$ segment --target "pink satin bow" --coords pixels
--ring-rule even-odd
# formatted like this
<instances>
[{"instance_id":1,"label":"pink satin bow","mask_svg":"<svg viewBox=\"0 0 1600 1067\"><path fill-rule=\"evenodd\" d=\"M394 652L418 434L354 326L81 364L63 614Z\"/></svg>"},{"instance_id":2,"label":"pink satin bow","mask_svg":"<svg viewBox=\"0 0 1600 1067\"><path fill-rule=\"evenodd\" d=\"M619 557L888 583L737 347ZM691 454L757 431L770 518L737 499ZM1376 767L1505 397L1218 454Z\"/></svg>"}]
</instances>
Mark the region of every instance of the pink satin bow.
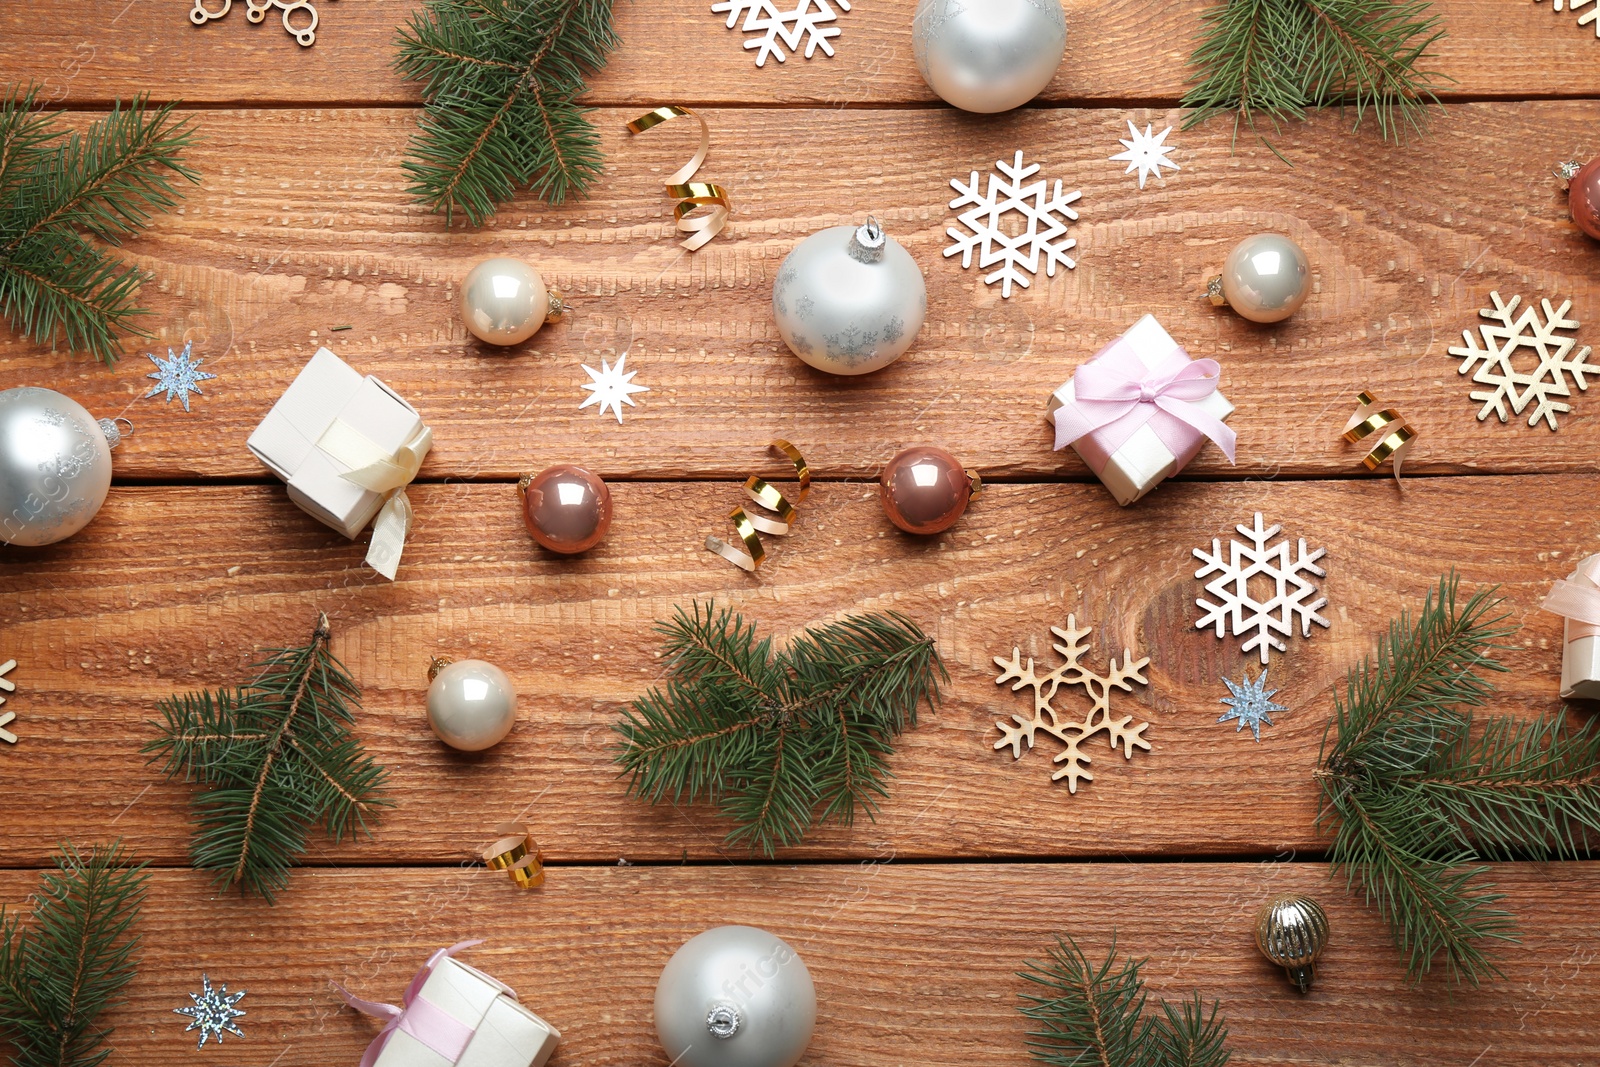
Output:
<instances>
[{"instance_id":1,"label":"pink satin bow","mask_svg":"<svg viewBox=\"0 0 1600 1067\"><path fill-rule=\"evenodd\" d=\"M1573 578L1556 581L1540 608L1565 617L1568 621L1567 638L1569 642L1585 638L1600 636L1600 555L1592 556L1580 563Z\"/></svg>"},{"instance_id":2,"label":"pink satin bow","mask_svg":"<svg viewBox=\"0 0 1600 1067\"><path fill-rule=\"evenodd\" d=\"M412 980L404 995L402 1006L364 1000L353 995L336 982L329 982L350 1006L363 1013L388 1020L383 1029L368 1047L360 1063L360 1067L373 1067L382 1051L395 1032L404 1032L452 1063L459 1059L473 1036L474 1030L420 995L423 986L441 961L467 948L481 944L483 940L468 940L436 951ZM516 997L509 987L501 986L509 996Z\"/></svg>"},{"instance_id":3,"label":"pink satin bow","mask_svg":"<svg viewBox=\"0 0 1600 1067\"><path fill-rule=\"evenodd\" d=\"M1170 452L1180 457L1208 438L1216 443L1232 462L1236 457L1236 432L1194 403L1216 392L1221 365L1212 359L1191 360L1182 348L1176 348L1156 368L1148 368L1124 339L1118 338L1074 374L1074 402L1055 411L1057 450L1086 438L1095 446L1092 452L1110 457L1147 423Z\"/></svg>"}]
</instances>

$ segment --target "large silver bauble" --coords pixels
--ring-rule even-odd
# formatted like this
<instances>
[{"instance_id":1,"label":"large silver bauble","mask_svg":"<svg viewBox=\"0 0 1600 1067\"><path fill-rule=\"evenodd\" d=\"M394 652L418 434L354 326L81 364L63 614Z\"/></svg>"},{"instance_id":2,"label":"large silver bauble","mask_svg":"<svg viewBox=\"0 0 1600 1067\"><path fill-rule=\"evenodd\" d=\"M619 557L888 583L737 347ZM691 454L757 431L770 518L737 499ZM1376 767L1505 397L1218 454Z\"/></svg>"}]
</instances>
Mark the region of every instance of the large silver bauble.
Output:
<instances>
[{"instance_id":1,"label":"large silver bauble","mask_svg":"<svg viewBox=\"0 0 1600 1067\"><path fill-rule=\"evenodd\" d=\"M95 516L106 498L112 478L112 458L105 431L81 405L61 393L39 387L19 387L0 392L0 541L21 546L49 545L77 533Z\"/></svg>"},{"instance_id":2,"label":"large silver bauble","mask_svg":"<svg viewBox=\"0 0 1600 1067\"><path fill-rule=\"evenodd\" d=\"M427 715L433 732L446 744L461 751L474 752L485 750L499 743L509 734L516 721L517 694L509 678L500 668L481 660L448 662L436 659L427 698Z\"/></svg>"},{"instance_id":3,"label":"large silver bauble","mask_svg":"<svg viewBox=\"0 0 1600 1067\"><path fill-rule=\"evenodd\" d=\"M773 290L773 310L779 333L798 358L821 371L842 375L858 375L878 370L900 357L913 343L924 322L927 307L926 284L920 268L903 246L885 234L874 219L864 225L831 227L806 238L784 259Z\"/></svg>"},{"instance_id":4,"label":"large silver bauble","mask_svg":"<svg viewBox=\"0 0 1600 1067\"><path fill-rule=\"evenodd\" d=\"M816 990L805 963L785 941L766 931L748 926L722 926L701 933L683 945L664 968L655 991L654 1014L658 1036L669 1059L678 1067L793 1067L810 1043L816 1019Z\"/></svg>"},{"instance_id":5,"label":"large silver bauble","mask_svg":"<svg viewBox=\"0 0 1600 1067\"><path fill-rule=\"evenodd\" d=\"M463 282L459 297L460 313L468 330L482 341L499 346L512 346L528 340L546 324L561 319L565 306L558 292L547 289L539 272L521 260L504 257L495 257L481 261L472 268Z\"/></svg>"},{"instance_id":6,"label":"large silver bauble","mask_svg":"<svg viewBox=\"0 0 1600 1067\"><path fill-rule=\"evenodd\" d=\"M1067 31L1060 0L920 0L913 21L914 52L922 77L936 94L952 105L970 112L993 113L1013 109L1032 99L1048 85L1064 57Z\"/></svg>"}]
</instances>

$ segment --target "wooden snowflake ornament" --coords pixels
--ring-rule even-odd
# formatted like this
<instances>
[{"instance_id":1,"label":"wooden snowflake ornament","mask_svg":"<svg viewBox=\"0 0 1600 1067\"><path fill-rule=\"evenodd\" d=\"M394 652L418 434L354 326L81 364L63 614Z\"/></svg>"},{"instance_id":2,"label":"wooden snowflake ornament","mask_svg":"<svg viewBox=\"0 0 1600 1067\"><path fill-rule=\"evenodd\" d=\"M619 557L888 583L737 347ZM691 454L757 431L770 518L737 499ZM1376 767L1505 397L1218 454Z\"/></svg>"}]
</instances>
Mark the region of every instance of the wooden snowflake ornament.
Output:
<instances>
[{"instance_id":1,"label":"wooden snowflake ornament","mask_svg":"<svg viewBox=\"0 0 1600 1067\"><path fill-rule=\"evenodd\" d=\"M7 712L0 715L0 741L10 744L17 744L17 735L3 728L15 719L15 713ZM15 692L16 686L4 676L16 667L15 659L11 659L0 665L0 691L9 692ZM0 695L0 705L4 705L5 701L4 697Z\"/></svg>"},{"instance_id":2,"label":"wooden snowflake ornament","mask_svg":"<svg viewBox=\"0 0 1600 1067\"><path fill-rule=\"evenodd\" d=\"M1052 634L1063 642L1052 646L1066 661L1047 674L1037 675L1031 657L1024 668L1018 647L1009 660L996 657L994 663L1002 669L996 684L1013 683L1012 692L1030 686L1034 691L1034 709L1031 719L1018 714L1012 716L1014 723L996 722L1003 737L992 746L997 750L1011 746L1014 759L1021 759L1024 744L1031 750L1037 734L1043 732L1061 742L1064 747L1053 762L1064 765L1054 772L1052 780L1068 779L1069 792L1075 794L1080 780L1092 781L1090 758L1081 751L1081 742L1104 732L1113 751L1122 746L1125 758L1131 760L1135 747L1149 752L1151 745L1142 736L1149 723L1142 722L1132 727L1133 715L1112 719L1109 708L1112 689L1132 692L1132 683L1148 684L1142 672L1149 662L1148 656L1133 662L1131 652L1125 649L1121 668L1114 657L1110 662L1109 675L1101 676L1079 664L1089 647L1082 642L1092 628L1077 629L1075 615L1069 615L1067 629L1051 627ZM1083 720L1073 720L1057 712L1051 703L1061 687L1079 686L1092 698L1093 706Z\"/></svg>"}]
</instances>

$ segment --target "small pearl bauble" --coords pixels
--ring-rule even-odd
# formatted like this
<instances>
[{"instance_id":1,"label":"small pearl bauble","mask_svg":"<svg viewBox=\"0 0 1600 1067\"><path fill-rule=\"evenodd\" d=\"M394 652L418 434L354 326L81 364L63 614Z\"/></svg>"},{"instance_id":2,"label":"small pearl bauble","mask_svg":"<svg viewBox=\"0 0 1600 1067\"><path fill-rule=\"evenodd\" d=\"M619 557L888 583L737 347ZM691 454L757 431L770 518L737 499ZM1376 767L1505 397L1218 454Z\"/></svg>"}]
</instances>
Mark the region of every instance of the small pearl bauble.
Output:
<instances>
[{"instance_id":1,"label":"small pearl bauble","mask_svg":"<svg viewBox=\"0 0 1600 1067\"><path fill-rule=\"evenodd\" d=\"M962 464L949 452L933 446L916 446L899 453L885 468L880 479L880 498L887 516L900 530L917 535L932 535L948 529L962 516L977 488L977 479L966 472Z\"/></svg>"},{"instance_id":2,"label":"small pearl bauble","mask_svg":"<svg viewBox=\"0 0 1600 1067\"><path fill-rule=\"evenodd\" d=\"M1309 992L1314 974L1314 963L1326 944L1329 936L1329 926L1326 914L1316 900L1295 894L1284 894L1269 899L1258 912L1256 938L1259 949L1267 958L1285 969L1289 978L1301 993Z\"/></svg>"},{"instance_id":3,"label":"small pearl bauble","mask_svg":"<svg viewBox=\"0 0 1600 1067\"><path fill-rule=\"evenodd\" d=\"M430 672L431 682L427 695L427 714L432 731L446 744L461 751L478 752L493 747L507 736L515 724L517 700L516 691L506 674L496 666L480 660L451 661L437 658Z\"/></svg>"},{"instance_id":4,"label":"small pearl bauble","mask_svg":"<svg viewBox=\"0 0 1600 1067\"><path fill-rule=\"evenodd\" d=\"M1574 163L1564 164L1560 171L1568 180L1568 203L1572 219L1582 232L1592 238L1600 239L1600 157L1580 166Z\"/></svg>"},{"instance_id":5,"label":"small pearl bauble","mask_svg":"<svg viewBox=\"0 0 1600 1067\"><path fill-rule=\"evenodd\" d=\"M0 542L22 546L44 546L74 535L92 520L106 499L112 478L111 448L106 431L78 402L49 388L21 387L0 391Z\"/></svg>"},{"instance_id":6,"label":"small pearl bauble","mask_svg":"<svg viewBox=\"0 0 1600 1067\"><path fill-rule=\"evenodd\" d=\"M559 554L578 554L588 550L604 539L612 520L612 503L608 487L599 477L580 467L560 463L536 475L526 475L518 484L523 496L524 521L531 536L541 547Z\"/></svg>"},{"instance_id":7,"label":"small pearl bauble","mask_svg":"<svg viewBox=\"0 0 1600 1067\"><path fill-rule=\"evenodd\" d=\"M1009 110L1030 101L1050 83L1064 56L1067 34L1065 19L1059 0L920 0L913 21L914 52L921 75L932 90L945 101L968 112L993 113Z\"/></svg>"},{"instance_id":8,"label":"small pearl bauble","mask_svg":"<svg viewBox=\"0 0 1600 1067\"><path fill-rule=\"evenodd\" d=\"M1220 275L1209 280L1207 292L1214 305L1228 304L1244 318L1260 323L1276 323L1289 317L1301 306L1310 290L1310 266L1304 251L1289 237L1276 234L1257 234L1239 243L1228 256Z\"/></svg>"},{"instance_id":9,"label":"small pearl bauble","mask_svg":"<svg viewBox=\"0 0 1600 1067\"><path fill-rule=\"evenodd\" d=\"M701 933L684 944L664 967L656 988L654 1011L658 1039L675 1067L792 1067L802 1057L813 1035L817 1009L814 983L803 961L785 941L766 931L748 926L722 926Z\"/></svg>"},{"instance_id":10,"label":"small pearl bauble","mask_svg":"<svg viewBox=\"0 0 1600 1067\"><path fill-rule=\"evenodd\" d=\"M773 310L779 333L797 357L818 370L841 375L858 375L878 370L896 360L911 346L922 326L927 310L926 281L917 263L899 243L885 234L874 218L864 225L831 227L804 239L782 262L773 291Z\"/></svg>"},{"instance_id":11,"label":"small pearl bauble","mask_svg":"<svg viewBox=\"0 0 1600 1067\"><path fill-rule=\"evenodd\" d=\"M481 341L500 346L518 345L533 336L548 322L558 321L564 314L565 306L559 293L546 287L538 271L519 259L495 257L481 261L471 269L462 284L459 299L460 314L468 330Z\"/></svg>"}]
</instances>

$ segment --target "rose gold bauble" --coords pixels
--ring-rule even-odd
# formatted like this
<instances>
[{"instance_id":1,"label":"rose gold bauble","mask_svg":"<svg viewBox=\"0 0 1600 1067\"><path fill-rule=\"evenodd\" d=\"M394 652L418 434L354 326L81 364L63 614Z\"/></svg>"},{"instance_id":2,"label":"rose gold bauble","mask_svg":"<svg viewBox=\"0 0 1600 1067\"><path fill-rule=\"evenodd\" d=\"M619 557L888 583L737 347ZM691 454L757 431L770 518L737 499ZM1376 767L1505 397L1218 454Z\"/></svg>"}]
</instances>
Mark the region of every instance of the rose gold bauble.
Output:
<instances>
[{"instance_id":1,"label":"rose gold bauble","mask_svg":"<svg viewBox=\"0 0 1600 1067\"><path fill-rule=\"evenodd\" d=\"M612 519L612 505L609 489L601 479L587 470L573 465L558 464L535 475L526 476L518 486L522 489L524 520L530 534L539 545L552 552L569 555L585 552L600 542L608 532Z\"/></svg>"},{"instance_id":2,"label":"rose gold bauble","mask_svg":"<svg viewBox=\"0 0 1600 1067\"><path fill-rule=\"evenodd\" d=\"M880 495L885 512L895 525L906 532L919 535L937 534L949 528L962 516L972 496L973 484L963 466L953 455L938 447L924 445L910 448L895 456L885 468L880 479Z\"/></svg>"},{"instance_id":3,"label":"rose gold bauble","mask_svg":"<svg viewBox=\"0 0 1600 1067\"><path fill-rule=\"evenodd\" d=\"M1572 219L1581 230L1591 238L1600 239L1600 156L1578 169L1569 180L1569 207Z\"/></svg>"}]
</instances>

